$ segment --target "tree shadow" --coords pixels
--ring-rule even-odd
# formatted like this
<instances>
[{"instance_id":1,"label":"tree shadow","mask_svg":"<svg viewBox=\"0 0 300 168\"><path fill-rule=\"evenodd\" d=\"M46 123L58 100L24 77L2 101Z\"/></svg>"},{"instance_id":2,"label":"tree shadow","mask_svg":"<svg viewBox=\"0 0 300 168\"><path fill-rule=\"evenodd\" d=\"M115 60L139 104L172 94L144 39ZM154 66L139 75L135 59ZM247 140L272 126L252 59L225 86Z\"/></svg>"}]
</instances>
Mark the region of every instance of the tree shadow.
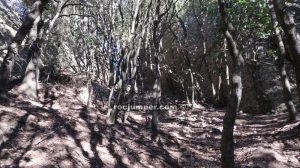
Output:
<instances>
[{"instance_id":1,"label":"tree shadow","mask_svg":"<svg viewBox=\"0 0 300 168\"><path fill-rule=\"evenodd\" d=\"M7 135L7 140L1 143L0 148L0 154L1 154L3 149L9 148L12 147L13 144L12 143L16 137L17 137L21 130L21 128L25 126L26 124L27 118L28 120L29 115L31 115L30 111L29 113L28 111L25 115L21 116L17 122L16 126L17 127L13 128L12 132ZM2 154L0 158L1 160L2 156Z\"/></svg>"},{"instance_id":2,"label":"tree shadow","mask_svg":"<svg viewBox=\"0 0 300 168\"><path fill-rule=\"evenodd\" d=\"M115 151L113 143L109 143L107 146L107 148L112 156L116 159L116 163L114 167L117 168L127 168L127 166L123 163L122 158L122 156L121 156Z\"/></svg>"},{"instance_id":3,"label":"tree shadow","mask_svg":"<svg viewBox=\"0 0 300 168\"><path fill-rule=\"evenodd\" d=\"M36 137L36 133L32 133L34 134L31 136L29 144L26 146L20 154L20 156L16 158L13 162L13 163L12 167L16 167L16 168L20 167L20 162L23 158L26 153L31 150L34 138ZM27 161L31 160L29 158L25 158L26 162Z\"/></svg>"},{"instance_id":4,"label":"tree shadow","mask_svg":"<svg viewBox=\"0 0 300 168\"><path fill-rule=\"evenodd\" d=\"M94 157L90 159L90 161L91 167L96 168L103 167L104 165L102 161L99 156L99 152L97 150L97 146L98 144L102 144L102 136L99 129L97 128L97 124L95 123L91 123L90 120L89 112L88 107L84 106L81 111L79 116L85 121L91 133L90 134L90 148L94 155Z\"/></svg>"},{"instance_id":5,"label":"tree shadow","mask_svg":"<svg viewBox=\"0 0 300 168\"><path fill-rule=\"evenodd\" d=\"M50 108L38 107L29 107L31 106L26 107L20 106L19 109L27 111L27 113L21 117L20 118L17 123L17 125L13 130L8 136L7 135L8 139L0 145L0 152L4 149L13 147L12 143L17 136L20 131L22 127L24 127L29 116L30 115L36 115L37 112L32 112L37 110L39 114L44 113L46 113L51 116L52 119L54 119L54 125L51 130L60 137L62 137L65 135L57 128L60 127L66 130L66 131L72 138L76 145L81 151L83 156L89 161L90 167L103 167L103 164L96 149L97 141L99 137L97 133L92 133L90 141L91 145L91 149L94 153L94 157L90 157L89 154L84 148L81 143L81 141L78 137L78 132L74 127L74 123L73 123L66 119L60 116L58 111L54 109ZM30 150L31 146L31 143L30 146L26 147L24 151L22 153L21 151L21 156L23 156L26 152ZM20 162L20 160L24 157L20 157L14 161L14 165ZM4 159L8 157L7 155L1 155L1 159ZM35 136L37 136L35 134L39 131L35 130L35 133L31 133ZM47 102L50 103L51 105L51 102ZM92 127L92 125L89 126Z\"/></svg>"}]
</instances>

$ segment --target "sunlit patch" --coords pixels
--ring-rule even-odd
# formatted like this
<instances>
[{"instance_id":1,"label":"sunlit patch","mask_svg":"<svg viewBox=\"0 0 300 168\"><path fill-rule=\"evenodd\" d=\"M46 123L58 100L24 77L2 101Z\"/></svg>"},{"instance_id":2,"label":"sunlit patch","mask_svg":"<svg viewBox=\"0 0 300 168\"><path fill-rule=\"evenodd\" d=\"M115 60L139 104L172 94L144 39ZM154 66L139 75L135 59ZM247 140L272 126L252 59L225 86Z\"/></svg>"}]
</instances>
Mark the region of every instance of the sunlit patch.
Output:
<instances>
[{"instance_id":1,"label":"sunlit patch","mask_svg":"<svg viewBox=\"0 0 300 168\"><path fill-rule=\"evenodd\" d=\"M79 93L78 97L81 101L83 104L87 104L89 96L89 89L86 87L83 87L79 88Z\"/></svg>"}]
</instances>

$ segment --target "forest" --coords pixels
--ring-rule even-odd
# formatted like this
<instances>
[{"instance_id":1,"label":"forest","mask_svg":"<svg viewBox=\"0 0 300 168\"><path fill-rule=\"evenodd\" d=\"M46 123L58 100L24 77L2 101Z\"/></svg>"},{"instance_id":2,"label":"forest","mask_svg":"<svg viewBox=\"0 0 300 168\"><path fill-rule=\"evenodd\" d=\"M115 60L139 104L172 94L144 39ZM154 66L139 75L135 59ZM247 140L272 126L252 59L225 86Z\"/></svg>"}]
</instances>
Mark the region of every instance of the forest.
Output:
<instances>
[{"instance_id":1,"label":"forest","mask_svg":"<svg viewBox=\"0 0 300 168\"><path fill-rule=\"evenodd\" d=\"M248 168L252 167L265 168L300 168L300 0L0 0L0 168L98 168L102 167L129 168L197 167Z\"/></svg>"}]
</instances>

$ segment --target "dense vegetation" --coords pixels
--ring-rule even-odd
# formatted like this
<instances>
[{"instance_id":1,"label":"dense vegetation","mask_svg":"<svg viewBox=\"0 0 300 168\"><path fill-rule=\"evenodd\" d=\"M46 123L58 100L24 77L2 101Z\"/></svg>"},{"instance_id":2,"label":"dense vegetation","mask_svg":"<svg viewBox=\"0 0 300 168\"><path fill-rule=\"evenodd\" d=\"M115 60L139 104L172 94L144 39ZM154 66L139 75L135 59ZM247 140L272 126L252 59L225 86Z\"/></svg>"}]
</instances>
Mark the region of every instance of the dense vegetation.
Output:
<instances>
[{"instance_id":1,"label":"dense vegetation","mask_svg":"<svg viewBox=\"0 0 300 168\"><path fill-rule=\"evenodd\" d=\"M212 128L220 132L219 147L215 155L221 155L215 166L236 167L235 138L236 119L240 120L246 111L255 120L258 114L268 118L283 114L285 118L283 130L275 126L271 138L288 131L287 140L299 140L300 125L299 118L300 74L300 0L126 0L27 0L19 1L1 0L0 21L1 56L0 79L0 98L1 104L0 125L11 120L23 121L10 130L1 129L0 150L0 167L8 161L2 153L9 143L19 138L15 131L24 126L29 115L37 116L35 110L48 113L64 124L51 129L51 135L59 131L58 127L64 127L73 138L85 158L90 159L85 148L77 138L78 131L59 114L72 110L78 96L82 101L82 110L79 115L90 130L91 151L94 157L90 162L90 167L110 167L114 165L103 164L99 156L103 150L97 150L97 143L93 146L92 140L97 133L93 124L100 124L103 132L118 126L127 125L135 127L136 123L145 123L147 132L151 133L151 142L159 145L167 135L165 126L172 123L171 117L179 117L178 112L186 111L186 118L193 118L193 111L199 111L198 117L206 116L201 110L205 111L213 107L216 114L225 109L225 114L220 116L223 123L222 128ZM55 100L63 93L55 85L63 88L65 95L73 95L73 106L62 99L63 111L52 107L55 103L47 99ZM26 118L5 120L1 118L14 108L27 111ZM171 167L197 167L200 165L174 164L171 157L166 157L164 161ZM298 167L300 156L296 154L296 160L283 166ZM148 109L123 109L129 106L148 105ZM97 121L87 121L97 118L97 110L105 113L105 118L98 117ZM86 89L75 95L71 88L82 87ZM141 115L146 120L139 120L129 116L133 111L134 115ZM11 167L18 166L25 153ZM254 166L249 164L238 162L238 166ZM25 106L20 102L31 102ZM134 166L133 164L125 165L119 167ZM261 160L268 159L262 155ZM42 116L37 120L43 120ZM33 132L39 134L39 130Z\"/></svg>"}]
</instances>

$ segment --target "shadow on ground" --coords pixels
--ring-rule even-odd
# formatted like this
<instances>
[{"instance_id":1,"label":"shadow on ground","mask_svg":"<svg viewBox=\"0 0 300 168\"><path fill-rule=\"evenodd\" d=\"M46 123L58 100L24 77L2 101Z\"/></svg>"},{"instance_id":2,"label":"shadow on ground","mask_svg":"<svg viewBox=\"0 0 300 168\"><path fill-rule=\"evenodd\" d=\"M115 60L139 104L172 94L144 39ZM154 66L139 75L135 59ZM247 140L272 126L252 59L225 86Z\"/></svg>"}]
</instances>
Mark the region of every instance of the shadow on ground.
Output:
<instances>
[{"instance_id":1,"label":"shadow on ground","mask_svg":"<svg viewBox=\"0 0 300 168\"><path fill-rule=\"evenodd\" d=\"M220 143L224 111L204 107L193 110L181 111L171 111L162 118L158 138L152 140L146 120L147 112L130 112L126 122L113 126L105 124L105 99L95 95L95 99L102 100L99 106L94 105L88 108L82 100L82 94L79 87L47 84L42 87L41 102L31 102L22 97L13 97L10 106L0 106L0 163L1 167L105 167L220 167ZM281 166L298 167L296 160L300 157L296 147L299 143L299 137L293 137L283 140L279 140L273 137L272 133L286 124L287 115L259 116L252 116L245 114L239 114L235 133L237 161L239 166L244 167L255 163L259 166L275 164L279 159ZM297 159L292 162L286 159L291 156ZM103 90L103 94L108 92Z\"/></svg>"}]
</instances>

